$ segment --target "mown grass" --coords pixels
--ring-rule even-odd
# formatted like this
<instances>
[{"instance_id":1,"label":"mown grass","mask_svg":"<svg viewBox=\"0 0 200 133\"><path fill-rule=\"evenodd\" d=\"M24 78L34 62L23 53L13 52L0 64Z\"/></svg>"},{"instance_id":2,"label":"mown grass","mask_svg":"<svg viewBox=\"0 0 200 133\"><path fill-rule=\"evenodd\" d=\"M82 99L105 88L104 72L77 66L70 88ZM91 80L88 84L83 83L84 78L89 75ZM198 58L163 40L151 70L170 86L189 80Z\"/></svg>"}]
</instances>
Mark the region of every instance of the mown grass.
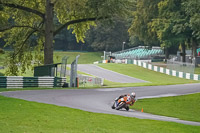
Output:
<instances>
[{"instance_id":1,"label":"mown grass","mask_svg":"<svg viewBox=\"0 0 200 133\"><path fill-rule=\"evenodd\" d=\"M195 70L194 74L195 73L196 74L200 74L200 67L196 67Z\"/></svg>"},{"instance_id":2,"label":"mown grass","mask_svg":"<svg viewBox=\"0 0 200 133\"><path fill-rule=\"evenodd\" d=\"M10 132L19 133L113 133L111 132L120 133L140 133L144 132L149 133L169 133L173 132L180 133L186 133L190 132L197 133L200 131L200 127L198 126L185 125L177 123L160 121L139 119L113 115L94 113L78 110L65 107L60 107L58 106L26 101L17 99L0 96L0 107L1 105L0 114L0 133L6 133Z\"/></svg>"},{"instance_id":3,"label":"mown grass","mask_svg":"<svg viewBox=\"0 0 200 133\"><path fill-rule=\"evenodd\" d=\"M75 59L77 55L81 55L80 56L78 60L78 63L81 64L93 64L93 62L102 60L101 56L103 56L103 52L70 52L54 51L54 63L61 63L62 59L64 56L68 56L69 57L67 63L68 61L68 64L73 62ZM4 54L0 54L0 66L4 64L7 57L9 53L9 51L5 51L7 52Z\"/></svg>"},{"instance_id":4,"label":"mown grass","mask_svg":"<svg viewBox=\"0 0 200 133\"><path fill-rule=\"evenodd\" d=\"M101 56L103 55L103 52L54 52L54 63L60 63L62 59L62 57L66 56L70 57L69 58L67 62L69 63L67 64L71 64L75 59L77 55L81 55L80 56L78 60L78 64L93 64L93 62L97 61L102 60Z\"/></svg>"},{"instance_id":5,"label":"mown grass","mask_svg":"<svg viewBox=\"0 0 200 133\"><path fill-rule=\"evenodd\" d=\"M197 121L200 122L200 93L195 93L197 94L192 94L188 95L180 96L169 97L144 99L138 100L132 108L137 109L135 110L140 110L143 108L144 113L145 112L154 114L167 116L179 118L185 120L193 121Z\"/></svg>"},{"instance_id":6,"label":"mown grass","mask_svg":"<svg viewBox=\"0 0 200 133\"><path fill-rule=\"evenodd\" d=\"M107 69L123 74L140 79L147 81L150 81L147 83L130 83L124 84L109 82L111 81L105 82L106 85L111 86L134 86L159 85L166 85L179 84L192 83L196 83L200 81L189 80L176 77L172 76L171 76L157 72L146 69L142 67L137 66L132 64L99 64L100 67Z\"/></svg>"}]
</instances>

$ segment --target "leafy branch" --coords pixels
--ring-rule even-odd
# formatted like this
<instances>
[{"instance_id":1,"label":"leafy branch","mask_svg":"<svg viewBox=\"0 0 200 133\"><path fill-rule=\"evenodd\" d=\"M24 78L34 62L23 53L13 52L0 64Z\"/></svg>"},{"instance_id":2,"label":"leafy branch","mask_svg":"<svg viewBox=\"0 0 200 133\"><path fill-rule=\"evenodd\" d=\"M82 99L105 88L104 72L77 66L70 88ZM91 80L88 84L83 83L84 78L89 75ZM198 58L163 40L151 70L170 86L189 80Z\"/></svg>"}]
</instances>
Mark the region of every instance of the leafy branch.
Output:
<instances>
[{"instance_id":1,"label":"leafy branch","mask_svg":"<svg viewBox=\"0 0 200 133\"><path fill-rule=\"evenodd\" d=\"M24 25L11 25L13 26L9 26L1 28L0 27L0 32L2 32L15 28L30 28L37 31L42 31L38 28Z\"/></svg>"},{"instance_id":2,"label":"leafy branch","mask_svg":"<svg viewBox=\"0 0 200 133\"><path fill-rule=\"evenodd\" d=\"M103 17L97 18L93 17L95 18L86 18L74 20L67 22L59 27L58 29L54 31L53 35L55 36L56 35L64 28L72 24L81 23L81 22L94 21L102 19L106 19L108 17Z\"/></svg>"},{"instance_id":3,"label":"leafy branch","mask_svg":"<svg viewBox=\"0 0 200 133\"><path fill-rule=\"evenodd\" d=\"M41 12L27 7L16 4L9 3L5 3L0 1L0 5L6 6L12 8L14 8L26 11L26 12L30 12L35 14L39 16L44 19L45 15L45 14Z\"/></svg>"},{"instance_id":4,"label":"leafy branch","mask_svg":"<svg viewBox=\"0 0 200 133\"><path fill-rule=\"evenodd\" d=\"M13 55L14 59L21 51L24 46L28 40L34 33L38 31L37 29L33 29L32 33L31 31L30 34L28 34L26 38L23 42L20 48L19 47L19 51L15 54ZM44 21L42 21L39 25L39 27L42 27L44 23Z\"/></svg>"},{"instance_id":5,"label":"leafy branch","mask_svg":"<svg viewBox=\"0 0 200 133\"><path fill-rule=\"evenodd\" d=\"M27 41L33 34L34 32L35 34L36 30L32 30L34 31L30 32L30 34L28 34L28 35L24 41L23 42L21 46L17 52L18 53L13 54L13 59L19 54L26 43Z\"/></svg>"}]
</instances>

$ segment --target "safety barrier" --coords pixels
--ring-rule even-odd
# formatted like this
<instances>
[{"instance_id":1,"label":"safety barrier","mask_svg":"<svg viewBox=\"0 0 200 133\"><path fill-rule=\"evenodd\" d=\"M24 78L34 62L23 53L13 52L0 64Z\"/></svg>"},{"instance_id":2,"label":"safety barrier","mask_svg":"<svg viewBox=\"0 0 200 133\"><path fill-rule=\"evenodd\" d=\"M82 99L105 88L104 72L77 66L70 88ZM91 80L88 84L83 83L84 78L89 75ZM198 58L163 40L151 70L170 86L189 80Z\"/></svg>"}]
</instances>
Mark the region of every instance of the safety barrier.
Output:
<instances>
[{"instance_id":1,"label":"safety barrier","mask_svg":"<svg viewBox=\"0 0 200 133\"><path fill-rule=\"evenodd\" d=\"M66 81L66 77L58 78L60 77L30 77L14 76L0 76L0 88L17 88L34 87L47 87L51 88L56 87L62 87Z\"/></svg>"}]
</instances>

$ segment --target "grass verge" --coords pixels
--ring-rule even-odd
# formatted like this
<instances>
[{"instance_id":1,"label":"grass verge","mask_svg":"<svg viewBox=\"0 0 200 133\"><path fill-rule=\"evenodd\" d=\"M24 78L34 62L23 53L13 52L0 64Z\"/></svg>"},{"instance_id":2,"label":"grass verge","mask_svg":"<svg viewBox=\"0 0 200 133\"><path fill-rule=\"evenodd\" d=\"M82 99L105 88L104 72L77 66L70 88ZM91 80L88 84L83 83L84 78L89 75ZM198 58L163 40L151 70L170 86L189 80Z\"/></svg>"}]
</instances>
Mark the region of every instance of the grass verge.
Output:
<instances>
[{"instance_id":1,"label":"grass verge","mask_svg":"<svg viewBox=\"0 0 200 133\"><path fill-rule=\"evenodd\" d=\"M171 76L157 72L146 69L142 67L137 66L132 64L99 64L100 67L107 69L123 74L140 79L147 81L149 81L149 83L130 83L124 84L109 82L111 81L105 82L105 85L112 86L117 86L121 87L130 86L144 86L161 85L167 85L178 84L195 83L199 82L200 81L189 80L176 77L172 76Z\"/></svg>"},{"instance_id":2,"label":"grass verge","mask_svg":"<svg viewBox=\"0 0 200 133\"><path fill-rule=\"evenodd\" d=\"M195 68L195 72L193 73L197 74L200 74L200 67L199 66Z\"/></svg>"},{"instance_id":3,"label":"grass verge","mask_svg":"<svg viewBox=\"0 0 200 133\"><path fill-rule=\"evenodd\" d=\"M200 122L200 93L195 93L197 94L183 95L184 96L166 97L160 98L144 99L138 100L132 108L136 109L137 110L141 110L143 107L143 111L149 113L154 114L167 116L179 118L185 120L193 121L197 121Z\"/></svg>"},{"instance_id":4,"label":"grass verge","mask_svg":"<svg viewBox=\"0 0 200 133\"><path fill-rule=\"evenodd\" d=\"M114 132L119 133L123 132L130 133L139 132L158 133L156 132L163 133L169 133L174 132L178 133L199 132L200 128L199 126L184 125L179 123L158 121L152 120L146 120L113 115L94 113L69 108L65 107L60 107L58 106L26 101L17 99L0 96L0 108L1 106L0 115L0 132L3 133L11 132L18 133L26 132L31 133L87 133L91 132L98 133L109 133Z\"/></svg>"},{"instance_id":5,"label":"grass verge","mask_svg":"<svg viewBox=\"0 0 200 133\"><path fill-rule=\"evenodd\" d=\"M81 64L93 64L93 62L97 61L102 60L101 57L103 54L103 52L56 52L55 50L54 55L54 63L60 63L62 61L62 57L67 56L69 56L69 58L67 62L69 64L71 64L75 59L77 55L81 55L80 56L78 60L78 63Z\"/></svg>"}]
</instances>

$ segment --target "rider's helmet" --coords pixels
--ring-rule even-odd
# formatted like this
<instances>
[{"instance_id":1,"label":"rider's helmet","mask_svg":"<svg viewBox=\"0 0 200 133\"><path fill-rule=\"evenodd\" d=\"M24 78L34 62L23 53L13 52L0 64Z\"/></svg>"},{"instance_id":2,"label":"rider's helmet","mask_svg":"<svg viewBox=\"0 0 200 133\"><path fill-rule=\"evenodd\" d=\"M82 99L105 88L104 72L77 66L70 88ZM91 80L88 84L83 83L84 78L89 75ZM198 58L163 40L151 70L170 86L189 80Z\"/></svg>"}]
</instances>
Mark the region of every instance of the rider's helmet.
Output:
<instances>
[{"instance_id":1,"label":"rider's helmet","mask_svg":"<svg viewBox=\"0 0 200 133\"><path fill-rule=\"evenodd\" d=\"M135 98L136 97L136 93L134 92L132 92L130 96L132 97L130 98Z\"/></svg>"}]
</instances>

